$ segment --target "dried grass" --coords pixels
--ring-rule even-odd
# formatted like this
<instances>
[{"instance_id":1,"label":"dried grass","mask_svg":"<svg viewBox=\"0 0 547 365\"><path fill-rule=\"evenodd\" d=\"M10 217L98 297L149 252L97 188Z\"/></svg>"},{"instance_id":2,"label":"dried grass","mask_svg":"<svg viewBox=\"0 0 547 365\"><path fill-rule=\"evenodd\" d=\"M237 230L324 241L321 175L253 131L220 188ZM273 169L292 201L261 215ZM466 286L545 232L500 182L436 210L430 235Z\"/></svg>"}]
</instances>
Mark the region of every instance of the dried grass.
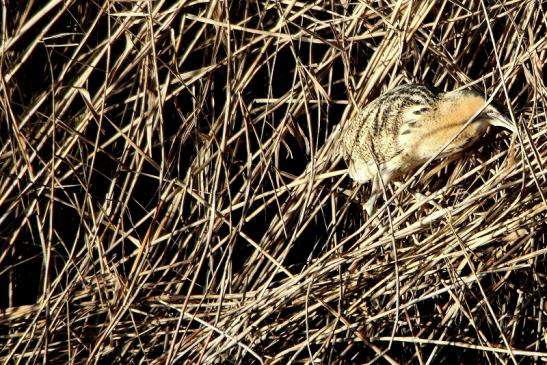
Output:
<instances>
[{"instance_id":1,"label":"dried grass","mask_svg":"<svg viewBox=\"0 0 547 365\"><path fill-rule=\"evenodd\" d=\"M204 1L153 1L85 2L51 0L44 4L31 0L26 3L2 3L0 129L0 360L4 363L240 363L467 363L546 362L546 188L547 135L545 65L547 48L545 4L540 1L368 1L351 3L275 1L242 2ZM401 82L422 82L445 90L471 86L493 96L521 130L517 139L502 131L490 131L481 143L459 160L429 163L398 188L389 187L387 203L378 211L379 227L362 215L359 187L351 183L335 150L338 128L358 106Z\"/></svg>"}]
</instances>

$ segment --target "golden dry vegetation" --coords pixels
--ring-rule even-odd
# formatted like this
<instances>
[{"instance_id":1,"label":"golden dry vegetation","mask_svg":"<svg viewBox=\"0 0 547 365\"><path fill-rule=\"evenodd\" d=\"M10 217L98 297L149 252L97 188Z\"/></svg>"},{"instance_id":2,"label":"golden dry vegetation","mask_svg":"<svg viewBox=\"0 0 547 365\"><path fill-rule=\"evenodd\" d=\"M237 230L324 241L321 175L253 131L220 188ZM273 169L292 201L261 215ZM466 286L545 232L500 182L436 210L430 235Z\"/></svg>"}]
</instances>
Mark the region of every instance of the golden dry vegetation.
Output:
<instances>
[{"instance_id":1,"label":"golden dry vegetation","mask_svg":"<svg viewBox=\"0 0 547 365\"><path fill-rule=\"evenodd\" d=\"M141 1L7 0L0 6L0 362L8 364L62 363L85 364L301 364L540 363L547 360L546 245L547 90L544 82L547 45L546 3L540 0L330 1ZM379 225L362 213L361 202L368 188L351 184L336 147L339 128L358 107L405 81L422 83L446 90L469 86L493 97L509 119L520 126L518 136L494 129L461 159L433 161L409 177L402 187L390 186L378 212Z\"/></svg>"}]
</instances>

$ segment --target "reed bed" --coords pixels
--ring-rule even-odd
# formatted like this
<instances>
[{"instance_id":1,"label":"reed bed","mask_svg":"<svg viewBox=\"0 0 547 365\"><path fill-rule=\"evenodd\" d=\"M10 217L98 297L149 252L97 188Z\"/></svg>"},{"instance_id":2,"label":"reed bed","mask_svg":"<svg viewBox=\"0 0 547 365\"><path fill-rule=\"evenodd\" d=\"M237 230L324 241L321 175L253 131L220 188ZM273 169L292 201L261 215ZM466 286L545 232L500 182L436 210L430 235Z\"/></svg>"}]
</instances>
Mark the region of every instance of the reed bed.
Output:
<instances>
[{"instance_id":1,"label":"reed bed","mask_svg":"<svg viewBox=\"0 0 547 365\"><path fill-rule=\"evenodd\" d=\"M545 3L538 0L386 1L115 1L3 2L0 56L0 362L8 364L63 363L192 364L515 363L547 362L546 235L547 92L545 78L547 20ZM390 88L405 82L424 83L445 91L469 86L492 97L519 129L518 135L491 129L479 143L456 159L433 161L396 186L390 186L374 220L365 216L360 205L369 188L351 183L337 149L338 130L359 107Z\"/></svg>"}]
</instances>

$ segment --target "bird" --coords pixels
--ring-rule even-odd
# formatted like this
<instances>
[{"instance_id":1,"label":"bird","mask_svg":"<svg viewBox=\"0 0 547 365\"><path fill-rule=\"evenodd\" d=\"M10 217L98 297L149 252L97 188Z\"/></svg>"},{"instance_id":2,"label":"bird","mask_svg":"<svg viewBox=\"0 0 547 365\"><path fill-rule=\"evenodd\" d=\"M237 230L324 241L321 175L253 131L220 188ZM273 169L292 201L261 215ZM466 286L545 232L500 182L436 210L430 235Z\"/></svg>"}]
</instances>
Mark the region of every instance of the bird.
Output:
<instances>
[{"instance_id":1,"label":"bird","mask_svg":"<svg viewBox=\"0 0 547 365\"><path fill-rule=\"evenodd\" d=\"M376 201L383 191L382 184L385 186L409 173L413 172L432 158L441 158L455 155L466 149L482 137L489 125L507 129L516 134L516 126L509 120L494 106L489 104L483 95L473 90L459 90L444 92L437 92L424 85L416 84L403 84L381 95L356 112L341 128L339 147L348 167L348 172L351 179L360 184L371 182L371 191L370 196L364 207L369 217L373 214Z\"/></svg>"}]
</instances>

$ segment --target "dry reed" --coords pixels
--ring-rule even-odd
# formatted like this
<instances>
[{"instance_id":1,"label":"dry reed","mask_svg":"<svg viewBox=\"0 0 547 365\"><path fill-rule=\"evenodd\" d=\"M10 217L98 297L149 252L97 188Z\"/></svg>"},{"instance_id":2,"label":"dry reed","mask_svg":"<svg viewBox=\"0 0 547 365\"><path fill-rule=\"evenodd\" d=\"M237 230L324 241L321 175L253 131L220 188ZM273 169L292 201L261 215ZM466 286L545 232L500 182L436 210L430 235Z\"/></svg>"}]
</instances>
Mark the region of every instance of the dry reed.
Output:
<instances>
[{"instance_id":1,"label":"dry reed","mask_svg":"<svg viewBox=\"0 0 547 365\"><path fill-rule=\"evenodd\" d=\"M547 132L545 72L547 24L545 2L516 0L308 2L282 1L93 1L3 2L0 56L0 362L12 364L51 363L269 363L540 363L547 360L546 294L546 195ZM362 104L403 81L425 83L444 90L470 86L492 96L519 127L518 137L492 129L480 144L457 160L433 161L407 179L402 187L391 187L377 216L383 225L376 225L360 211L361 190L348 179L336 150L338 127Z\"/></svg>"}]
</instances>

